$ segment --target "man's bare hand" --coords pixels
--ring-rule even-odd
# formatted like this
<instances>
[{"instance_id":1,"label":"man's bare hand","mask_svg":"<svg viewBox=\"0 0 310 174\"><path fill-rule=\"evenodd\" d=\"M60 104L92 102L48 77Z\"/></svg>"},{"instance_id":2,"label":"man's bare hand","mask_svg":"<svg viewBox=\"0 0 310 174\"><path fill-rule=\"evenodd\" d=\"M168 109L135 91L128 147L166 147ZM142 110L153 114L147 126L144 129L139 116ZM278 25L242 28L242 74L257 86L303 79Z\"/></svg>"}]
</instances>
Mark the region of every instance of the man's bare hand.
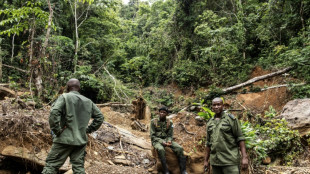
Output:
<instances>
[{"instance_id":1,"label":"man's bare hand","mask_svg":"<svg viewBox=\"0 0 310 174\"><path fill-rule=\"evenodd\" d=\"M204 170L206 173L209 169L209 162L208 161L204 161Z\"/></svg>"},{"instance_id":2,"label":"man's bare hand","mask_svg":"<svg viewBox=\"0 0 310 174\"><path fill-rule=\"evenodd\" d=\"M172 144L171 140L170 142L169 140L166 144L166 146L169 146L169 148Z\"/></svg>"},{"instance_id":3,"label":"man's bare hand","mask_svg":"<svg viewBox=\"0 0 310 174\"><path fill-rule=\"evenodd\" d=\"M248 167L248 158L246 157L242 157L242 159L241 166L242 170L246 170Z\"/></svg>"}]
</instances>

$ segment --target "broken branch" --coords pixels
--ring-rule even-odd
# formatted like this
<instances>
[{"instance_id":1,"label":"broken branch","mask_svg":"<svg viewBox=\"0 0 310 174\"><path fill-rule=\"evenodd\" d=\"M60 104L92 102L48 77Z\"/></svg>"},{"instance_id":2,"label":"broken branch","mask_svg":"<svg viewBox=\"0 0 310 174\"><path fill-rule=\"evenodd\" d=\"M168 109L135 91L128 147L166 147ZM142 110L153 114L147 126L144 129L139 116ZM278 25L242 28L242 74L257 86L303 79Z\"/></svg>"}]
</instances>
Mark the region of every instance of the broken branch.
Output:
<instances>
[{"instance_id":1,"label":"broken branch","mask_svg":"<svg viewBox=\"0 0 310 174\"><path fill-rule=\"evenodd\" d=\"M184 124L182 123L178 123L178 125L182 125L181 126L185 132L191 135L195 135L197 134L187 131L187 130Z\"/></svg>"},{"instance_id":2,"label":"broken branch","mask_svg":"<svg viewBox=\"0 0 310 174\"><path fill-rule=\"evenodd\" d=\"M29 71L25 70L15 67L9 65L3 64L2 65L9 68L12 68L25 73L29 73Z\"/></svg>"}]
</instances>

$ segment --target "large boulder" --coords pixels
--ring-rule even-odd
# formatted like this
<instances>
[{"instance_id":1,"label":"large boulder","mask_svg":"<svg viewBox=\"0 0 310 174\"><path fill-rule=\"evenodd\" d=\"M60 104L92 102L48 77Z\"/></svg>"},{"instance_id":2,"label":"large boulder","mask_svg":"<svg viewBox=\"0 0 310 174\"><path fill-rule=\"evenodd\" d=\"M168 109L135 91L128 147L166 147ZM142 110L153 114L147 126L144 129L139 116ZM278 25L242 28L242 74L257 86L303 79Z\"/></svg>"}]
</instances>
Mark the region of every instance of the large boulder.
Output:
<instances>
[{"instance_id":1,"label":"large boulder","mask_svg":"<svg viewBox=\"0 0 310 174\"><path fill-rule=\"evenodd\" d=\"M289 101L284 107L280 117L283 118L285 118L287 121L289 126L293 129L298 130L301 135L302 136L306 135L310 133L310 99L297 99L295 100Z\"/></svg>"}]
</instances>

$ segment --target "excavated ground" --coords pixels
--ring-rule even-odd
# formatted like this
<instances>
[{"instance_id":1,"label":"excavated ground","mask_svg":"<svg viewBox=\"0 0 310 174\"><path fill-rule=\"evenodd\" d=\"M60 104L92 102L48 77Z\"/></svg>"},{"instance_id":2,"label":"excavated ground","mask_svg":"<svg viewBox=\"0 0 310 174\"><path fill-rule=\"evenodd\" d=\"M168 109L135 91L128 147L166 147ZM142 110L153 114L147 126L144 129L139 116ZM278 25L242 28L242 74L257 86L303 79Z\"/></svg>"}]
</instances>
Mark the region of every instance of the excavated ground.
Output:
<instances>
[{"instance_id":1,"label":"excavated ground","mask_svg":"<svg viewBox=\"0 0 310 174\"><path fill-rule=\"evenodd\" d=\"M13 99L1 100L0 104L8 103L8 113L5 117L0 109L0 153L9 146L19 147L14 150L18 152L23 148L28 150L30 154L47 154L52 141L48 124L49 106L34 110L29 108L23 109L18 109L18 104L13 103ZM140 174L146 174L154 168L155 161L151 155L149 150L133 146L116 138L115 142L107 142L99 141L90 136L87 148L87 153L85 165L87 174L95 174L110 173L121 174L125 173ZM201 169L203 168L205 135L205 124L198 126L195 119L196 113L184 111L179 113L176 117L172 118L174 125L174 135L175 141L182 145L188 157L187 167L190 174L198 174L202 173ZM251 111L252 114L263 114L271 105L279 112L290 97L289 91L284 87L261 92L241 94L226 96L227 107L236 110L233 114L242 117L242 111ZM105 117L105 121L118 128L123 129L128 131L137 137L142 138L146 143L150 143L149 131L143 132L131 129L132 117L130 111L123 108L102 107L101 110ZM16 158L6 157L0 155L0 174L23 173L40 173L42 166L38 165L38 161L44 163L45 158L39 159L36 162L23 160ZM310 161L309 155L303 157L298 160L301 165L297 167L271 166L264 166L254 169L251 173L258 174L310 174L310 169L309 164L305 161ZM261 82L254 83L254 86L264 87L287 83L290 79L284 76L272 78ZM129 166L115 163L115 158L122 156L131 163ZM255 77L261 75L269 73L258 67L254 69L251 77ZM148 126L150 122L150 118L139 121ZM107 124L100 128L100 131L106 131ZM182 92L173 91L180 95ZM67 169L71 167L67 165Z\"/></svg>"},{"instance_id":2,"label":"excavated ground","mask_svg":"<svg viewBox=\"0 0 310 174\"><path fill-rule=\"evenodd\" d=\"M52 140L48 124L49 107L48 106L41 109L33 110L29 108L25 109L17 109L18 105L11 104L12 99L0 101L0 106L4 103L8 103L8 113L4 117L3 114L0 110L0 153L5 155L0 155L0 174L5 173L40 173L51 144L52 144ZM149 173L147 169L154 165L154 161L150 155L138 148L136 148L124 142L120 144L117 139L115 143L108 144L97 140L90 136L89 137L89 142L86 150L87 152L85 166L86 172L90 174L101 173L113 173L117 174L130 173L135 173L140 174ZM118 156L124 155L130 162L130 166L114 163L113 160ZM70 168L67 161L64 166L64 170L68 170L65 168ZM109 121L109 112L105 112L106 118ZM121 118L122 113L118 113L115 117ZM124 121L128 119L120 119L120 124ZM130 151L130 154L124 154L124 151ZM143 160L147 161L146 163L142 163ZM99 130L103 129L102 126Z\"/></svg>"}]
</instances>

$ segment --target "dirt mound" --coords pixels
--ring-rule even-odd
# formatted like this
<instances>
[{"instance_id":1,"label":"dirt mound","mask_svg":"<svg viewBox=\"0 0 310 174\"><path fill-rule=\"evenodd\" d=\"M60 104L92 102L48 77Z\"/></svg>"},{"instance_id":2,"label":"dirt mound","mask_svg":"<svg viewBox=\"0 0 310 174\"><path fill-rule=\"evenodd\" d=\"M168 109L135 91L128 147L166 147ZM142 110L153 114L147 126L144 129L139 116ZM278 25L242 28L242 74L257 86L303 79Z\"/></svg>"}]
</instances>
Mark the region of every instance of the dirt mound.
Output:
<instances>
[{"instance_id":1,"label":"dirt mound","mask_svg":"<svg viewBox=\"0 0 310 174\"><path fill-rule=\"evenodd\" d=\"M259 88L261 89L267 87L275 86L283 84L287 84L290 81L295 80L287 75L289 74L285 74L283 75L274 77L256 82L251 86L239 91L241 93L246 90L250 92L243 94L237 94L230 104L232 108L236 109L247 110L251 110L252 113L257 114L263 114L265 110L269 110L269 106L272 106L276 111L280 112L285 104L287 103L290 98L290 94L287 87L281 87L270 89L263 91L259 92ZM270 71L264 70L260 67L255 67L252 72L251 77L252 78L270 73Z\"/></svg>"},{"instance_id":2,"label":"dirt mound","mask_svg":"<svg viewBox=\"0 0 310 174\"><path fill-rule=\"evenodd\" d=\"M271 106L279 112L281 111L284 105L288 102L290 95L288 92L286 87L282 87L280 88L270 89L270 90L254 93L242 94L238 94L236 97L236 101L235 106L240 109L251 110L252 113L261 114L265 113L264 112L264 111L269 110L270 105Z\"/></svg>"}]
</instances>

